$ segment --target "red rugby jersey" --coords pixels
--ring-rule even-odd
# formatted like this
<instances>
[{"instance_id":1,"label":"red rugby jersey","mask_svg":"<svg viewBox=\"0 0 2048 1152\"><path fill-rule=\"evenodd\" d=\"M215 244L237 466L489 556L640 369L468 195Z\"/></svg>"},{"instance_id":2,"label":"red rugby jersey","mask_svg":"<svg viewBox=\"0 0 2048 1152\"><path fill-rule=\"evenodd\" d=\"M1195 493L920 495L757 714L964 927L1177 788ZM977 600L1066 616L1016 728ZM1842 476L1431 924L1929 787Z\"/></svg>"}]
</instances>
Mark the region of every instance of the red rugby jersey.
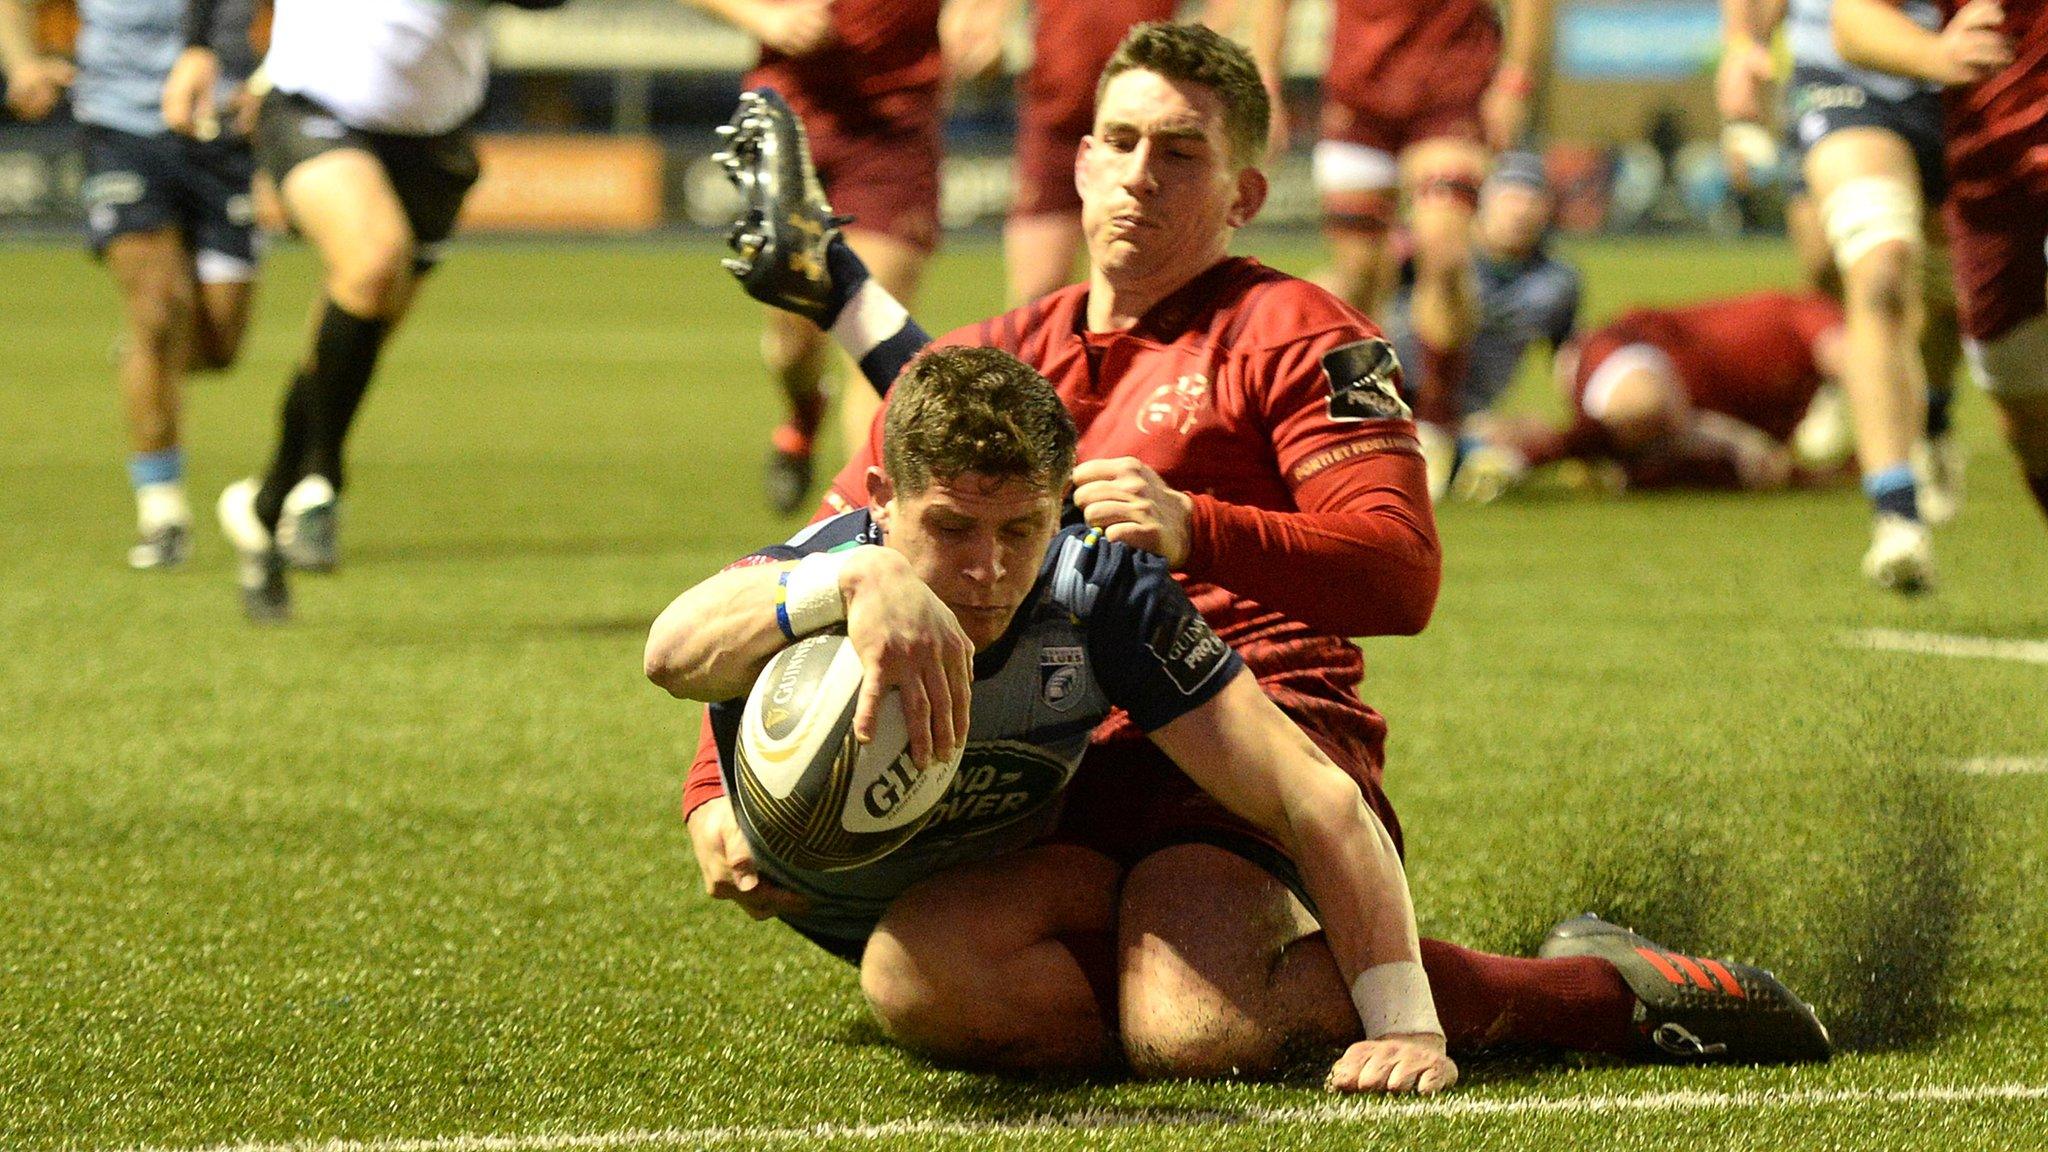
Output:
<instances>
[{"instance_id":1,"label":"red rugby jersey","mask_svg":"<svg viewBox=\"0 0 2048 1152\"><path fill-rule=\"evenodd\" d=\"M1415 633L1426 623L1436 599L1442 562L1420 452L1406 410L1347 376L1348 358L1380 334L1366 317L1314 286L1246 259L1226 259L1156 306L1133 329L1112 334L1085 331L1086 284L1072 286L993 319L955 331L937 343L1006 349L1050 378L1080 426L1080 458L1136 456L1195 501L1191 555L1176 576L1215 630L1240 653L1270 696L1303 723L1345 745L1379 748L1386 722L1357 695L1364 663L1350 636ZM826 499L833 512L865 502L864 471L879 455L879 415L868 443L857 448ZM686 788L685 812L720 792L714 757L705 741ZM1141 733L1119 712L1098 728L1096 739L1137 739Z\"/></svg>"},{"instance_id":2,"label":"red rugby jersey","mask_svg":"<svg viewBox=\"0 0 2048 1152\"><path fill-rule=\"evenodd\" d=\"M1484 0L1335 0L1330 57L1324 80L1324 95L1355 106L1386 109L1432 107L1447 86L1482 92L1496 67L1502 42L1502 30L1492 5Z\"/></svg>"},{"instance_id":3,"label":"red rugby jersey","mask_svg":"<svg viewBox=\"0 0 2048 1152\"><path fill-rule=\"evenodd\" d=\"M2002 30L2012 41L2015 59L1998 73L1976 84L1943 89L1947 165L1952 196L1965 200L1983 199L2018 184L2036 195L2048 196L2048 0L2001 0L2006 15ZM1941 0L1945 20L1952 19L1962 5L1955 0Z\"/></svg>"},{"instance_id":4,"label":"red rugby jersey","mask_svg":"<svg viewBox=\"0 0 2048 1152\"><path fill-rule=\"evenodd\" d=\"M764 47L757 67L744 80L745 87L771 86L787 97L814 130L821 123L860 124L878 122L905 128L937 113L943 76L937 27L942 0L835 0L830 10L835 39L824 48L802 57L791 57Z\"/></svg>"},{"instance_id":5,"label":"red rugby jersey","mask_svg":"<svg viewBox=\"0 0 2048 1152\"><path fill-rule=\"evenodd\" d=\"M1814 352L1822 332L1842 324L1842 312L1832 299L1821 294L1766 291L1674 309L1644 309L1626 313L1605 330L1624 340L1652 344L1670 357L1694 406L1734 417L1783 441L1788 441L1824 378Z\"/></svg>"},{"instance_id":6,"label":"red rugby jersey","mask_svg":"<svg viewBox=\"0 0 2048 1152\"><path fill-rule=\"evenodd\" d=\"M1130 331L1086 332L1087 285L1072 285L1018 309L946 335L937 345L994 346L1010 352L1051 379L1080 428L1079 458L1137 457L1195 500L1192 550L1178 577L1215 630L1237 649L1276 701L1299 712L1319 714L1333 704L1340 727L1374 715L1358 701L1363 659L1346 637L1419 632L1433 608L1440 575L1440 554L1413 425L1405 416L1355 416L1323 367L1326 355L1380 335L1368 319L1321 289L1246 258L1224 260L1154 307ZM870 438L837 477L831 497L849 506L865 499L861 474L879 455L879 417Z\"/></svg>"},{"instance_id":7,"label":"red rugby jersey","mask_svg":"<svg viewBox=\"0 0 2048 1152\"><path fill-rule=\"evenodd\" d=\"M1033 62L1021 80L1020 89L1030 106L1019 111L1037 121L1057 125L1061 131L1084 135L1091 128L1095 92L1100 73L1131 26L1141 22L1172 20L1177 8L1174 0L1035 0Z\"/></svg>"}]
</instances>

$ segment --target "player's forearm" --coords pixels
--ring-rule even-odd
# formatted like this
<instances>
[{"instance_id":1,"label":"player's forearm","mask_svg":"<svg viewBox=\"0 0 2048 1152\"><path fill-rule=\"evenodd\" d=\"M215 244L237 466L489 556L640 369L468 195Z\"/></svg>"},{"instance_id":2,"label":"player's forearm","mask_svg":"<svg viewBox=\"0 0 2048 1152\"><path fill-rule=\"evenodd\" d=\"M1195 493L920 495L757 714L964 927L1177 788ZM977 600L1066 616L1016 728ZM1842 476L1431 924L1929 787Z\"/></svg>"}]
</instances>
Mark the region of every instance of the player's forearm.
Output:
<instances>
[{"instance_id":1,"label":"player's forearm","mask_svg":"<svg viewBox=\"0 0 2048 1152\"><path fill-rule=\"evenodd\" d=\"M1269 92L1277 95L1285 85L1285 51L1291 0L1245 0L1246 40L1248 49Z\"/></svg>"},{"instance_id":2,"label":"player's forearm","mask_svg":"<svg viewBox=\"0 0 2048 1152\"><path fill-rule=\"evenodd\" d=\"M12 73L34 60L38 54L27 10L21 0L0 0L0 68Z\"/></svg>"},{"instance_id":3,"label":"player's forearm","mask_svg":"<svg viewBox=\"0 0 2048 1152\"><path fill-rule=\"evenodd\" d=\"M645 670L649 679L679 698L714 701L743 695L768 659L788 641L777 625L775 611L780 582L792 564L770 564L731 569L714 575L680 595L661 613L651 629L645 652Z\"/></svg>"},{"instance_id":4,"label":"player's forearm","mask_svg":"<svg viewBox=\"0 0 2048 1152\"><path fill-rule=\"evenodd\" d=\"M1721 0L1723 46L1767 47L1778 25L1782 22L1786 8L1786 0Z\"/></svg>"},{"instance_id":5,"label":"player's forearm","mask_svg":"<svg viewBox=\"0 0 2048 1152\"><path fill-rule=\"evenodd\" d=\"M796 562L748 563L717 573L682 594L664 610L651 629L643 660L648 678L677 697L707 701L727 700L747 693L767 660L794 640L843 622L854 603L870 596L883 605L924 586L900 554L881 547L867 546L805 556Z\"/></svg>"},{"instance_id":6,"label":"player's forearm","mask_svg":"<svg viewBox=\"0 0 2048 1152\"><path fill-rule=\"evenodd\" d=\"M1941 36L1920 26L1888 0L1835 0L1832 17L1834 33L1838 49L1849 63L1939 83L1943 78L1934 68Z\"/></svg>"},{"instance_id":7,"label":"player's forearm","mask_svg":"<svg viewBox=\"0 0 2048 1152\"><path fill-rule=\"evenodd\" d=\"M1153 732L1151 737L1193 781L1226 808L1272 837L1298 866L1347 987L1352 988L1370 1037L1440 1031L1422 972L1412 906L1398 852L1386 830L1366 806L1356 782L1335 765L1291 718L1269 700L1248 672L1241 672L1204 704Z\"/></svg>"},{"instance_id":8,"label":"player's forearm","mask_svg":"<svg viewBox=\"0 0 2048 1152\"><path fill-rule=\"evenodd\" d=\"M1398 852L1385 828L1363 801L1354 782L1324 759L1312 783L1305 779L1289 784L1286 822L1290 854L1299 867L1338 968L1360 1014L1369 1040L1395 1035L1443 1034L1421 959L1412 900Z\"/></svg>"},{"instance_id":9,"label":"player's forearm","mask_svg":"<svg viewBox=\"0 0 2048 1152\"><path fill-rule=\"evenodd\" d=\"M1510 0L1508 25L1502 55L1501 71L1518 70L1523 78L1532 84L1547 72L1551 59L1553 32L1555 21L1555 0Z\"/></svg>"},{"instance_id":10,"label":"player's forearm","mask_svg":"<svg viewBox=\"0 0 2048 1152\"><path fill-rule=\"evenodd\" d=\"M1181 570L1189 577L1219 585L1323 631L1345 636L1408 635L1421 631L1431 616L1440 584L1442 561L1420 455L1393 452L1339 466L1344 473L1302 488L1304 511L1284 512L1227 503L1206 494L1194 494L1190 553Z\"/></svg>"}]
</instances>

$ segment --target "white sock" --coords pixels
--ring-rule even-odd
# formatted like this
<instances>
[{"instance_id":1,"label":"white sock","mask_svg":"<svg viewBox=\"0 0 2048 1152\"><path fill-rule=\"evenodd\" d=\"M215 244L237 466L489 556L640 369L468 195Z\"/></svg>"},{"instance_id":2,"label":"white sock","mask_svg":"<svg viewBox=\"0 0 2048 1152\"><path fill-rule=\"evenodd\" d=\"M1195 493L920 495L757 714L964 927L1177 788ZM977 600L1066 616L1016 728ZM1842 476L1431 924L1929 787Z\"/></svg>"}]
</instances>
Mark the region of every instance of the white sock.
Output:
<instances>
[{"instance_id":1,"label":"white sock","mask_svg":"<svg viewBox=\"0 0 2048 1152\"><path fill-rule=\"evenodd\" d=\"M146 535L169 524L190 524L192 517L182 481L169 481L146 484L135 489L138 529Z\"/></svg>"}]
</instances>

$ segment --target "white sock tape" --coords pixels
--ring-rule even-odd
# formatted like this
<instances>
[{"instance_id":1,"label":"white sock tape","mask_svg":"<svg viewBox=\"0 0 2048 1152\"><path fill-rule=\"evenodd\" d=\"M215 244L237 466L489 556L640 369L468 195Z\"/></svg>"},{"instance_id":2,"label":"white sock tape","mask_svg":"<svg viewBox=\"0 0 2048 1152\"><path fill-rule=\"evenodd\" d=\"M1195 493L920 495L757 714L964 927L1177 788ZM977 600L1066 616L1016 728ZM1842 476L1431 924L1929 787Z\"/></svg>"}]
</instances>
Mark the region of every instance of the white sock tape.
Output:
<instances>
[{"instance_id":1,"label":"white sock tape","mask_svg":"<svg viewBox=\"0 0 2048 1152\"><path fill-rule=\"evenodd\" d=\"M902 330L910 318L906 308L891 296L871 277L860 285L831 328L830 334L857 362L876 347Z\"/></svg>"},{"instance_id":2,"label":"white sock tape","mask_svg":"<svg viewBox=\"0 0 2048 1152\"><path fill-rule=\"evenodd\" d=\"M1369 1040L1402 1033L1443 1035L1426 974L1420 962L1400 961L1375 966L1360 974L1352 984L1351 995Z\"/></svg>"},{"instance_id":3,"label":"white sock tape","mask_svg":"<svg viewBox=\"0 0 2048 1152\"><path fill-rule=\"evenodd\" d=\"M843 621L845 617L845 602L839 586L839 574L848 556L847 552L816 553L803 558L782 577L782 603L778 606L785 630L793 638L805 636Z\"/></svg>"}]
</instances>

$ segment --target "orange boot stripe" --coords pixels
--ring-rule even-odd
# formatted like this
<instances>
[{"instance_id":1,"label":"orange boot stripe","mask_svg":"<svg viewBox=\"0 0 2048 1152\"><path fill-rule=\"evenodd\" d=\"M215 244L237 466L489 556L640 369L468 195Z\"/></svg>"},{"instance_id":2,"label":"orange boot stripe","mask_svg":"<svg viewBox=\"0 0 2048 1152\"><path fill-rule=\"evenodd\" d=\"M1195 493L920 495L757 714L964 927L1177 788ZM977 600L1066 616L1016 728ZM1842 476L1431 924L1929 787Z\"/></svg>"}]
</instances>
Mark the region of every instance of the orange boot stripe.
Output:
<instances>
[{"instance_id":1,"label":"orange boot stripe","mask_svg":"<svg viewBox=\"0 0 2048 1152\"><path fill-rule=\"evenodd\" d=\"M1746 998L1746 994L1724 965L1712 959L1701 958L1699 963L1709 971L1727 994L1739 998Z\"/></svg>"},{"instance_id":2,"label":"orange boot stripe","mask_svg":"<svg viewBox=\"0 0 2048 1152\"><path fill-rule=\"evenodd\" d=\"M1703 990L1714 991L1714 986L1704 971L1690 958L1681 954L1671 953L1668 958L1689 977L1696 986Z\"/></svg>"},{"instance_id":3,"label":"orange boot stripe","mask_svg":"<svg viewBox=\"0 0 2048 1152\"><path fill-rule=\"evenodd\" d=\"M1687 982L1684 976L1661 954L1649 948L1639 947L1635 950L1672 984L1682 986Z\"/></svg>"}]
</instances>

